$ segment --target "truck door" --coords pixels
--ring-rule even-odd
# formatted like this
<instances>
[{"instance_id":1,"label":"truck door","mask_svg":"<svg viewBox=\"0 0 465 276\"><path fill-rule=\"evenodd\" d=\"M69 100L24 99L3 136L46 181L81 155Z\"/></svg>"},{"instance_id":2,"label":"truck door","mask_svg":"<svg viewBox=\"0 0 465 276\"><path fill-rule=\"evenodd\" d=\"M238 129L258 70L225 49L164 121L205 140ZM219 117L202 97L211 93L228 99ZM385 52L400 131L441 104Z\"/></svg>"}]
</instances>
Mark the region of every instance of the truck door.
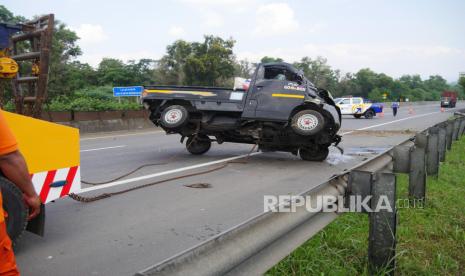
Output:
<instances>
[{"instance_id":1,"label":"truck door","mask_svg":"<svg viewBox=\"0 0 465 276\"><path fill-rule=\"evenodd\" d=\"M306 87L300 83L301 79L297 74L293 72L283 65L277 65L265 66L261 65L257 70L255 78L250 89L243 117L270 120L277 120L288 121L291 112L294 108L302 103L305 97ZM251 112L253 108L255 112Z\"/></svg>"},{"instance_id":2,"label":"truck door","mask_svg":"<svg viewBox=\"0 0 465 276\"><path fill-rule=\"evenodd\" d=\"M338 106L340 107L341 113L341 114L345 115L350 114L352 114L352 107L351 98L347 98L345 99L344 99L340 102L339 102Z\"/></svg>"}]
</instances>

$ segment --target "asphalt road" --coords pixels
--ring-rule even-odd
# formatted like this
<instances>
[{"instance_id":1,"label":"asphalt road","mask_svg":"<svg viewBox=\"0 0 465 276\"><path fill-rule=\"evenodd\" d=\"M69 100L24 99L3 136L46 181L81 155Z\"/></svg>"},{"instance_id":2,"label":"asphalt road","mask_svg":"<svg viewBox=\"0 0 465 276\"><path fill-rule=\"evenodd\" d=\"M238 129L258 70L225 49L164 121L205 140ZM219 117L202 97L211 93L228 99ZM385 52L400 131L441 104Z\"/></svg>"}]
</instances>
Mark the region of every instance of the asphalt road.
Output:
<instances>
[{"instance_id":1,"label":"asphalt road","mask_svg":"<svg viewBox=\"0 0 465 276\"><path fill-rule=\"evenodd\" d=\"M246 162L230 164L226 167L210 173L167 182L90 203L82 203L66 198L47 205L47 221L45 238L38 237L26 232L17 247L17 258L22 275L126 275L131 274L210 238L258 214L263 211L263 195L296 194L319 184L333 175L351 167L404 140L417 131L447 119L454 110L465 107L461 102L458 107L441 112L438 105L417 106L413 111L403 107L396 118L388 111L383 118L377 117L371 120L344 117L342 127L344 155L333 148L326 162L306 162L288 153L257 153L245 159ZM226 160L249 154L251 145L230 144L214 145L208 153L202 156L190 156L179 141L179 136L165 135L161 130L140 132L88 135L81 138L81 171L83 180L97 182L112 179L145 164L157 164L144 168L120 181L98 186L83 185L86 196L115 191L169 178L219 167ZM190 188L185 185L204 184L209 188Z\"/></svg>"}]
</instances>

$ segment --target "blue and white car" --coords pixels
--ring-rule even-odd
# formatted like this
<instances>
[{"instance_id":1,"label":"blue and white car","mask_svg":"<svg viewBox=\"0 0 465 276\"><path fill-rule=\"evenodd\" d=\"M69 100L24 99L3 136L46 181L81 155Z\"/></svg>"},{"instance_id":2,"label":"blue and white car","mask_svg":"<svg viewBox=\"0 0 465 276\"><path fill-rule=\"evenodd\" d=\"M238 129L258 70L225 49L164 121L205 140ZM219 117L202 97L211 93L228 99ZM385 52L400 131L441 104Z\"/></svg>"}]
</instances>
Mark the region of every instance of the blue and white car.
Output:
<instances>
[{"instance_id":1,"label":"blue and white car","mask_svg":"<svg viewBox=\"0 0 465 276\"><path fill-rule=\"evenodd\" d=\"M335 101L336 105L340 108L342 115L351 115L356 118L360 118L363 116L368 119L371 119L379 113L383 113L383 105L379 103L373 103L370 101L361 97L348 97L346 98L336 98Z\"/></svg>"}]
</instances>

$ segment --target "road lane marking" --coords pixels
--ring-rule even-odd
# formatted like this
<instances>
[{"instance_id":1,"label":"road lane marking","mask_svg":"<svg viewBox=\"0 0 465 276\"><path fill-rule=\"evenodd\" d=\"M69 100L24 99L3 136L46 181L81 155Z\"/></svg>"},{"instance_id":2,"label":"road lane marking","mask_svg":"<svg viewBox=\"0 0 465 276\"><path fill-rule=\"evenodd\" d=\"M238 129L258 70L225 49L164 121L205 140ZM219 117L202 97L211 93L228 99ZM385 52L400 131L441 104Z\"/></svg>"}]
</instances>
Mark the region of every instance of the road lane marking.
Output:
<instances>
[{"instance_id":1,"label":"road lane marking","mask_svg":"<svg viewBox=\"0 0 465 276\"><path fill-rule=\"evenodd\" d=\"M111 135L111 134L103 136L93 137L85 138L81 138L80 141L94 140L101 139L112 138L119 137L134 136L141 135L156 134L163 133L165 132L161 130L159 131L154 131L135 133L125 134L115 135Z\"/></svg>"},{"instance_id":2,"label":"road lane marking","mask_svg":"<svg viewBox=\"0 0 465 276\"><path fill-rule=\"evenodd\" d=\"M442 113L441 111L436 111L438 112L432 112L418 115L404 118L396 120L383 123L370 126L346 132L341 133L341 135L345 135L350 134L354 132L368 129L375 128L381 126L395 123L406 120L418 118L431 115L433 114ZM450 112L452 111L448 111L446 112Z\"/></svg>"},{"instance_id":3,"label":"road lane marking","mask_svg":"<svg viewBox=\"0 0 465 276\"><path fill-rule=\"evenodd\" d=\"M110 183L82 189L77 193L79 194L111 187L130 183L157 177L172 174L186 171L218 164L254 155L261 154L261 152L256 152L254 153L241 155L209 162L199 164L170 170L142 176L132 178L113 182Z\"/></svg>"},{"instance_id":4,"label":"road lane marking","mask_svg":"<svg viewBox=\"0 0 465 276\"><path fill-rule=\"evenodd\" d=\"M406 120L422 117L438 113L441 113L439 112L430 112L432 113L427 113L410 117L408 117L396 120L383 123L370 126L346 132L341 133L341 135L345 135L350 134L354 132L364 130L373 128L381 126L395 123Z\"/></svg>"},{"instance_id":5,"label":"road lane marking","mask_svg":"<svg viewBox=\"0 0 465 276\"><path fill-rule=\"evenodd\" d=\"M81 152L89 152L94 151L105 150L109 149L122 148L127 146L125 145L120 145L119 146L105 147L99 148L89 149L79 151Z\"/></svg>"}]
</instances>

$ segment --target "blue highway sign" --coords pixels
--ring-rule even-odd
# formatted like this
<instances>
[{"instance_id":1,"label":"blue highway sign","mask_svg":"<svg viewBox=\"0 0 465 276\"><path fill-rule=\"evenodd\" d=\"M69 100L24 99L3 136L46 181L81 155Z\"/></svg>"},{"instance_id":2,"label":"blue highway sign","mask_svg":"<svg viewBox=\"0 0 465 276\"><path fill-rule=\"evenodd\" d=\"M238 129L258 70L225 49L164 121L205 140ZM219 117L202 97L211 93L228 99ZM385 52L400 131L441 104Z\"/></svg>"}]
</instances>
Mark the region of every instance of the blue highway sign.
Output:
<instances>
[{"instance_id":1,"label":"blue highway sign","mask_svg":"<svg viewBox=\"0 0 465 276\"><path fill-rule=\"evenodd\" d=\"M113 94L115 97L132 96L141 96L142 93L144 89L142 86L133 86L129 87L114 87L113 90Z\"/></svg>"}]
</instances>

